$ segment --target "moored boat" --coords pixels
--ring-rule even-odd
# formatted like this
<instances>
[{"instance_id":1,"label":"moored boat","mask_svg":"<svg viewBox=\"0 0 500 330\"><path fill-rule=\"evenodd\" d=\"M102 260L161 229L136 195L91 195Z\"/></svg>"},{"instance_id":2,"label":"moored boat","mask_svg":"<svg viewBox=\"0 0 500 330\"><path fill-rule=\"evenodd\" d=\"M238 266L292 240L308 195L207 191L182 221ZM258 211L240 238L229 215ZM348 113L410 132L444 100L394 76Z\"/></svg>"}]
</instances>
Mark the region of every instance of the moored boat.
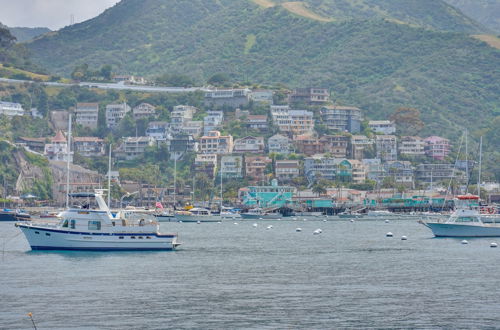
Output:
<instances>
[{"instance_id":1,"label":"moored boat","mask_svg":"<svg viewBox=\"0 0 500 330\"><path fill-rule=\"evenodd\" d=\"M457 196L457 209L445 222L433 221L423 221L422 223L430 229L436 237L500 237L500 224L494 223L484 223L478 208L479 197L472 195Z\"/></svg>"},{"instance_id":2,"label":"moored boat","mask_svg":"<svg viewBox=\"0 0 500 330\"><path fill-rule=\"evenodd\" d=\"M31 220L31 215L25 211L24 210L16 209L3 209L1 210L0 211L0 221L27 221Z\"/></svg>"},{"instance_id":3,"label":"moored boat","mask_svg":"<svg viewBox=\"0 0 500 330\"><path fill-rule=\"evenodd\" d=\"M190 208L192 209L181 211L176 211L174 215L175 220L185 222L219 222L223 219L220 214L213 214L209 209L201 208Z\"/></svg>"},{"instance_id":4,"label":"moored boat","mask_svg":"<svg viewBox=\"0 0 500 330\"><path fill-rule=\"evenodd\" d=\"M179 244L177 240L177 234L168 234L160 233L158 222L148 213L118 211L114 216L110 211L103 198L103 190L96 190L96 193L82 193L70 194L76 198L94 199L98 207L91 208L89 203L80 208L70 208L60 214L61 219L57 224L15 223L24 234L32 250L74 250L107 251L146 250L174 250Z\"/></svg>"},{"instance_id":5,"label":"moored boat","mask_svg":"<svg viewBox=\"0 0 500 330\"><path fill-rule=\"evenodd\" d=\"M251 209L244 213L241 213L241 217L244 219L268 220L273 220L280 219L284 216L280 213L274 212L270 212L266 211L261 208L253 208L255 209Z\"/></svg>"}]
</instances>

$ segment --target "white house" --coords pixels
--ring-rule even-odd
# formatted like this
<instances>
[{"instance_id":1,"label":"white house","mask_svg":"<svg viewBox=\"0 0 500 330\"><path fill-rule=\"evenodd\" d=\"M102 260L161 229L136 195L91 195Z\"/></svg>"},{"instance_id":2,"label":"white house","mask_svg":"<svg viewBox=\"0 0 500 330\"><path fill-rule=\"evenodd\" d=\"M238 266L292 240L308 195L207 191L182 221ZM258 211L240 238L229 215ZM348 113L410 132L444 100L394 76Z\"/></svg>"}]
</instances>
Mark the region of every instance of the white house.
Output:
<instances>
[{"instance_id":1,"label":"white house","mask_svg":"<svg viewBox=\"0 0 500 330\"><path fill-rule=\"evenodd\" d=\"M126 113L130 111L131 110L130 106L125 103L122 103L118 104L110 104L106 106L106 124L108 128L112 128L116 127L121 120L125 117Z\"/></svg>"}]
</instances>

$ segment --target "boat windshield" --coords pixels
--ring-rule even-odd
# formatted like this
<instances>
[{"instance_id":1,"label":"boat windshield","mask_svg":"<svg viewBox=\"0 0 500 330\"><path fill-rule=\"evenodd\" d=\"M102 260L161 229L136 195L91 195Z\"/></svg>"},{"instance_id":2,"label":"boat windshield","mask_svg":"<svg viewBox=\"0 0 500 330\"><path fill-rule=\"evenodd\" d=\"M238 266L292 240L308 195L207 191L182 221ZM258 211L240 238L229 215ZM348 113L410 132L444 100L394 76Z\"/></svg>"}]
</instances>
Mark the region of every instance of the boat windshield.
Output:
<instances>
[{"instance_id":1,"label":"boat windshield","mask_svg":"<svg viewBox=\"0 0 500 330\"><path fill-rule=\"evenodd\" d=\"M472 222L479 222L479 219L476 217L471 217L465 216L467 217L457 217L455 220L455 222L469 223Z\"/></svg>"}]
</instances>

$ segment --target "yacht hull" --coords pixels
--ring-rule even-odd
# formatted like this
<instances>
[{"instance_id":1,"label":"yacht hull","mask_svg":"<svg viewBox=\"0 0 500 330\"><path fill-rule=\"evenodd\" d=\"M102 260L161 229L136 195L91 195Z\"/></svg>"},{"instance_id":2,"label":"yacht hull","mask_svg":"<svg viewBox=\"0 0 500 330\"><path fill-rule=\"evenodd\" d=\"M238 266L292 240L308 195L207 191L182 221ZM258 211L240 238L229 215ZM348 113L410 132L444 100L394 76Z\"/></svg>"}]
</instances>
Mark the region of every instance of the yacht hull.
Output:
<instances>
[{"instance_id":1,"label":"yacht hull","mask_svg":"<svg viewBox=\"0 0 500 330\"><path fill-rule=\"evenodd\" d=\"M427 227L431 229L433 233L436 237L500 237L500 226L486 225L474 225L460 224L438 223L431 223L427 222L429 223L424 223Z\"/></svg>"},{"instance_id":2,"label":"yacht hull","mask_svg":"<svg viewBox=\"0 0 500 330\"><path fill-rule=\"evenodd\" d=\"M246 219L263 220L275 220L283 218L284 217L280 214L250 214L242 213L241 216L242 219Z\"/></svg>"},{"instance_id":3,"label":"yacht hull","mask_svg":"<svg viewBox=\"0 0 500 330\"><path fill-rule=\"evenodd\" d=\"M171 234L162 235L154 232L130 233L104 233L68 231L18 223L16 226L19 227L25 236L32 250L70 250L93 251L131 251L172 250L178 245L177 240L177 235Z\"/></svg>"},{"instance_id":4,"label":"yacht hull","mask_svg":"<svg viewBox=\"0 0 500 330\"><path fill-rule=\"evenodd\" d=\"M177 214L175 215L175 219L176 221L189 222L218 222L222 221L222 220L221 216L217 215L197 216L199 215L185 215Z\"/></svg>"}]
</instances>

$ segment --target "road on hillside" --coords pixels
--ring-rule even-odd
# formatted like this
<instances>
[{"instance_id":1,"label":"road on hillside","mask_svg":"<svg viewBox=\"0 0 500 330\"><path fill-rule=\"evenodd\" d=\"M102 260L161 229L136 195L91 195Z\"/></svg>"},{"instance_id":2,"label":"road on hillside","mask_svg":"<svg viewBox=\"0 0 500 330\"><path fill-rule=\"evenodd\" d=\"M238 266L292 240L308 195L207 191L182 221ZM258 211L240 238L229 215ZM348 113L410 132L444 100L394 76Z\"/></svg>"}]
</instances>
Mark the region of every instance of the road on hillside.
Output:
<instances>
[{"instance_id":1,"label":"road on hillside","mask_svg":"<svg viewBox=\"0 0 500 330\"><path fill-rule=\"evenodd\" d=\"M103 83L83 82L70 84L66 83L50 82L35 82L47 86L66 87L77 86L110 90L128 90L142 92L176 93L183 93L199 91L208 91L209 89L205 87L166 87L148 86L128 85L117 83ZM3 78L0 78L0 82L14 83L18 84L25 83L35 83L34 81Z\"/></svg>"}]
</instances>

